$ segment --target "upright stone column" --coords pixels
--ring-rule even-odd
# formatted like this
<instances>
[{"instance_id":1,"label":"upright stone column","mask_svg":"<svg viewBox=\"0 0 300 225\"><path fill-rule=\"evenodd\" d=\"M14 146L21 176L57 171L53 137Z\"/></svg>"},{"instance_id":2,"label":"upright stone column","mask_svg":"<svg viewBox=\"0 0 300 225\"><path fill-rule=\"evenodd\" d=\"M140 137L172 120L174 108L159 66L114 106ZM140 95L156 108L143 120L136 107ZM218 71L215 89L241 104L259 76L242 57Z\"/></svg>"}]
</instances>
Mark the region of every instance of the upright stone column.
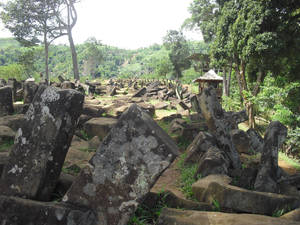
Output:
<instances>
[{"instance_id":1,"label":"upright stone column","mask_svg":"<svg viewBox=\"0 0 300 225\"><path fill-rule=\"evenodd\" d=\"M12 91L11 87L6 86L1 88L0 89L0 116L4 116L12 114L14 111L13 104Z\"/></svg>"},{"instance_id":2,"label":"upright stone column","mask_svg":"<svg viewBox=\"0 0 300 225\"><path fill-rule=\"evenodd\" d=\"M71 187L62 200L75 205L81 205L92 209L96 212L99 221L98 224L107 225L126 225L130 217L135 211L148 192L160 175L169 165L179 153L178 148L171 138L155 123L152 118L137 105L133 104L122 115L115 126L106 137L101 144L90 162L89 168L84 169L73 183Z\"/></svg>"},{"instance_id":3,"label":"upright stone column","mask_svg":"<svg viewBox=\"0 0 300 225\"><path fill-rule=\"evenodd\" d=\"M236 126L233 126L232 121L228 120L220 104L215 91L214 87L208 87L210 88L205 88L201 94L198 99L200 104L201 112L206 120L209 130L217 139L219 149L224 152L230 161L232 168L240 168L241 164L238 152L233 144L231 139L230 132Z\"/></svg>"},{"instance_id":4,"label":"upright stone column","mask_svg":"<svg viewBox=\"0 0 300 225\"><path fill-rule=\"evenodd\" d=\"M287 135L287 128L282 124L278 121L274 121L269 124L266 133L264 137L264 142L262 154L261 159L261 167L257 175L254 186L255 190L267 192L277 192L278 190L277 180L280 178L280 171L278 167L278 150L282 145Z\"/></svg>"},{"instance_id":5,"label":"upright stone column","mask_svg":"<svg viewBox=\"0 0 300 225\"><path fill-rule=\"evenodd\" d=\"M34 96L38 89L38 85L35 82L31 81L26 81L24 84L24 104L28 104L31 103L34 97Z\"/></svg>"},{"instance_id":6,"label":"upright stone column","mask_svg":"<svg viewBox=\"0 0 300 225\"><path fill-rule=\"evenodd\" d=\"M82 94L74 90L65 90L59 89L49 86L41 86L38 90L25 116L26 120L24 126L18 130L15 139L15 144L9 155L9 160L3 171L0 186L1 194L18 196L38 200L48 200L56 184L60 174L63 163L76 127L77 120L81 113L84 97Z\"/></svg>"},{"instance_id":7,"label":"upright stone column","mask_svg":"<svg viewBox=\"0 0 300 225\"><path fill-rule=\"evenodd\" d=\"M17 85L17 80L14 78L9 78L7 84L9 86L12 88L12 97L14 103L16 101Z\"/></svg>"}]
</instances>

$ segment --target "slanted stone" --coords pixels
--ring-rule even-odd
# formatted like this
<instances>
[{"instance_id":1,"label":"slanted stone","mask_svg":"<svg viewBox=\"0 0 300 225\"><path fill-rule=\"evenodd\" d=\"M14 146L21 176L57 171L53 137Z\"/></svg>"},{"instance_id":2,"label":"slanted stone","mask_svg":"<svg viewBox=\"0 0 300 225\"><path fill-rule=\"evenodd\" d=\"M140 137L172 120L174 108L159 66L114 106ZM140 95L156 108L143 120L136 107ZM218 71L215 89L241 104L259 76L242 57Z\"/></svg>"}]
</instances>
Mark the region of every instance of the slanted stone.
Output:
<instances>
[{"instance_id":1,"label":"slanted stone","mask_svg":"<svg viewBox=\"0 0 300 225\"><path fill-rule=\"evenodd\" d=\"M295 221L296 221L300 222L300 208L298 208L294 210L285 214L279 218L290 220Z\"/></svg>"},{"instance_id":2,"label":"slanted stone","mask_svg":"<svg viewBox=\"0 0 300 225\"><path fill-rule=\"evenodd\" d=\"M184 110L189 110L189 107L182 101L181 101L178 103L180 107Z\"/></svg>"},{"instance_id":3,"label":"slanted stone","mask_svg":"<svg viewBox=\"0 0 300 225\"><path fill-rule=\"evenodd\" d=\"M105 111L102 107L94 106L88 104L84 104L82 112L82 114L87 115L93 117L98 117L102 116L102 115Z\"/></svg>"},{"instance_id":4,"label":"slanted stone","mask_svg":"<svg viewBox=\"0 0 300 225\"><path fill-rule=\"evenodd\" d=\"M256 180L254 186L255 190L267 192L274 192L274 193L278 192L278 186L277 182L281 175L281 171L278 166L278 150L282 145L287 135L287 128L282 124L278 121L274 121L269 124L264 137L264 141L263 150L261 158L261 167L257 175Z\"/></svg>"},{"instance_id":5,"label":"slanted stone","mask_svg":"<svg viewBox=\"0 0 300 225\"><path fill-rule=\"evenodd\" d=\"M114 86L109 92L109 96L115 96L117 93L117 87Z\"/></svg>"},{"instance_id":6,"label":"slanted stone","mask_svg":"<svg viewBox=\"0 0 300 225\"><path fill-rule=\"evenodd\" d=\"M25 116L26 119L23 127L18 130L15 139L15 144L10 153L9 163L5 166L0 183L1 193L7 195L21 196L26 198L42 200L49 200L50 195L55 187L57 181L75 129L77 121L82 109L82 105L84 100L84 96L75 90L63 90L52 87L41 86L38 90L33 101L28 110Z\"/></svg>"},{"instance_id":7,"label":"slanted stone","mask_svg":"<svg viewBox=\"0 0 300 225\"><path fill-rule=\"evenodd\" d=\"M144 87L142 88L135 93L134 93L132 97L140 97L144 95L146 93L147 89Z\"/></svg>"},{"instance_id":8,"label":"slanted stone","mask_svg":"<svg viewBox=\"0 0 300 225\"><path fill-rule=\"evenodd\" d=\"M47 203L35 201L14 197L0 196L0 220L2 224L19 225L30 225L34 224L53 225L96 225L97 219L95 215L91 210L77 207L60 203Z\"/></svg>"},{"instance_id":9,"label":"slanted stone","mask_svg":"<svg viewBox=\"0 0 300 225\"><path fill-rule=\"evenodd\" d=\"M38 85L34 82L25 82L24 85L24 104L28 104L31 103L37 90L38 90Z\"/></svg>"},{"instance_id":10,"label":"slanted stone","mask_svg":"<svg viewBox=\"0 0 300 225\"><path fill-rule=\"evenodd\" d=\"M230 162L229 161L225 156L225 152L220 150L220 149L215 146L211 146L203 155L200 160L199 163L195 176L195 178L199 177L204 177L213 174L227 174Z\"/></svg>"},{"instance_id":11,"label":"slanted stone","mask_svg":"<svg viewBox=\"0 0 300 225\"><path fill-rule=\"evenodd\" d=\"M83 129L89 137L99 136L101 139L105 138L110 131L113 126L117 123L117 119L112 118L100 117L98 118L93 118L88 121L84 124Z\"/></svg>"},{"instance_id":12,"label":"slanted stone","mask_svg":"<svg viewBox=\"0 0 300 225\"><path fill-rule=\"evenodd\" d=\"M213 204L214 200L218 202L221 208L231 209L236 212L243 212L266 215L273 215L276 211L281 210L286 210L286 211L294 209L300 206L300 199L296 197L277 194L253 191L241 188L228 184L228 182L220 182L212 180L211 179L208 183L205 179L203 183L201 178L200 180L192 185L192 189L195 194L196 199L201 202L205 202Z\"/></svg>"},{"instance_id":13,"label":"slanted stone","mask_svg":"<svg viewBox=\"0 0 300 225\"><path fill-rule=\"evenodd\" d=\"M61 83L62 83L66 80L60 75L58 77L58 78Z\"/></svg>"},{"instance_id":14,"label":"slanted stone","mask_svg":"<svg viewBox=\"0 0 300 225\"><path fill-rule=\"evenodd\" d=\"M215 137L209 133L207 132L199 132L195 139L193 141L188 147L186 151L187 155L184 161L184 164L188 164L199 163L201 158L203 155L210 147L218 145Z\"/></svg>"},{"instance_id":15,"label":"slanted stone","mask_svg":"<svg viewBox=\"0 0 300 225\"><path fill-rule=\"evenodd\" d=\"M127 111L123 113L115 127L110 132L108 136L103 140L96 153L90 161L90 167L83 170L76 179L63 199L67 203L86 206L94 210L97 214L100 224L119 225L123 225L127 224L129 219L159 176L179 154L178 148L171 138L155 123L151 117L134 103Z\"/></svg>"},{"instance_id":16,"label":"slanted stone","mask_svg":"<svg viewBox=\"0 0 300 225\"><path fill-rule=\"evenodd\" d=\"M184 210L169 208L164 208L160 214L160 216L158 219L157 225L200 225L299 225L299 222L285 220L283 219L266 216L261 215L245 214L222 213L220 212L206 212L194 210Z\"/></svg>"},{"instance_id":17,"label":"slanted stone","mask_svg":"<svg viewBox=\"0 0 300 225\"><path fill-rule=\"evenodd\" d=\"M0 88L0 116L4 116L12 114L14 111L13 105L12 88L7 86Z\"/></svg>"},{"instance_id":18,"label":"slanted stone","mask_svg":"<svg viewBox=\"0 0 300 225\"><path fill-rule=\"evenodd\" d=\"M231 121L228 121L225 116L222 108L217 97L215 89L213 87L209 87L204 89L202 93L199 97L199 102L202 114L206 120L209 131L216 137L218 142L218 146L221 150L225 152L226 156L230 161L230 166L234 168L240 168L241 164L239 155L235 147L232 142L231 138L230 133L232 126Z\"/></svg>"},{"instance_id":19,"label":"slanted stone","mask_svg":"<svg viewBox=\"0 0 300 225\"><path fill-rule=\"evenodd\" d=\"M260 152L260 154L263 150L263 146L264 142L262 137L260 135L255 129L251 128L247 130L247 133L249 137L249 142L251 150L253 150L255 152Z\"/></svg>"},{"instance_id":20,"label":"slanted stone","mask_svg":"<svg viewBox=\"0 0 300 225\"><path fill-rule=\"evenodd\" d=\"M158 110L165 109L170 105L164 102L158 102L158 103L154 105L155 109Z\"/></svg>"},{"instance_id":21,"label":"slanted stone","mask_svg":"<svg viewBox=\"0 0 300 225\"><path fill-rule=\"evenodd\" d=\"M250 150L249 137L246 132L242 131L244 130L235 129L230 132L232 141L235 146L235 147L239 153L244 153L248 154L251 153Z\"/></svg>"}]
</instances>

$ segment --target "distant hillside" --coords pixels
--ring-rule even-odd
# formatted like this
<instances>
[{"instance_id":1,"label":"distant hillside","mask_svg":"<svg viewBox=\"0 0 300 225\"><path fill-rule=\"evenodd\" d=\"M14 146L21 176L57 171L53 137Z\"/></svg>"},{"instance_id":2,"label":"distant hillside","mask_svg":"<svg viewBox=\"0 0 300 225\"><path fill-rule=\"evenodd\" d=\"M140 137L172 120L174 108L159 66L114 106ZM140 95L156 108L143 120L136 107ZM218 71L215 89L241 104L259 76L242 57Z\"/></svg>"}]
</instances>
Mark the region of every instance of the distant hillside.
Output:
<instances>
[{"instance_id":1,"label":"distant hillside","mask_svg":"<svg viewBox=\"0 0 300 225\"><path fill-rule=\"evenodd\" d=\"M10 47L18 47L20 46L19 42L14 39L15 38L0 38L0 49L2 49Z\"/></svg>"}]
</instances>

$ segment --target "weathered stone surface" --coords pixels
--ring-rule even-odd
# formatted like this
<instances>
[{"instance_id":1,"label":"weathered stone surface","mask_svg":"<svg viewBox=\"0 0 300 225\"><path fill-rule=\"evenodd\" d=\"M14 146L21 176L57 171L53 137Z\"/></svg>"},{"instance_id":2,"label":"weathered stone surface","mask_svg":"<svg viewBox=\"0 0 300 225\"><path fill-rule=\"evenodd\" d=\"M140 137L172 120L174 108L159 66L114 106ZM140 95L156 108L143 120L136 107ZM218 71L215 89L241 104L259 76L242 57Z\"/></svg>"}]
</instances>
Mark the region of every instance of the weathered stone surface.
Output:
<instances>
[{"instance_id":1,"label":"weathered stone surface","mask_svg":"<svg viewBox=\"0 0 300 225\"><path fill-rule=\"evenodd\" d=\"M214 134L217 139L218 143L218 147L224 152L230 161L231 166L234 168L240 168L241 164L238 152L233 144L230 136L230 132L232 127L232 122L227 119L217 97L216 93L214 88L210 87L203 90L202 94L200 95L198 100L200 105L202 115L203 115L206 120L208 127L209 131Z\"/></svg>"},{"instance_id":2,"label":"weathered stone surface","mask_svg":"<svg viewBox=\"0 0 300 225\"><path fill-rule=\"evenodd\" d=\"M232 141L235 146L235 147L239 153L244 153L248 154L251 153L250 151L249 136L243 130L235 129L236 130L232 130L230 133Z\"/></svg>"},{"instance_id":3,"label":"weathered stone surface","mask_svg":"<svg viewBox=\"0 0 300 225\"><path fill-rule=\"evenodd\" d=\"M167 190L167 191L162 192L158 193L152 191L148 193L144 201L143 200L143 205L149 207L147 208L151 209L158 205L158 204L163 205L166 207L175 208L183 208L187 210L193 210L208 211L212 211L214 210L213 206L207 203L189 200L180 197L176 195L172 192Z\"/></svg>"},{"instance_id":4,"label":"weathered stone surface","mask_svg":"<svg viewBox=\"0 0 300 225\"><path fill-rule=\"evenodd\" d=\"M5 79L1 78L0 79L0 87L3 87L7 85L7 83Z\"/></svg>"},{"instance_id":5,"label":"weathered stone surface","mask_svg":"<svg viewBox=\"0 0 300 225\"><path fill-rule=\"evenodd\" d=\"M164 208L161 213L157 223L157 225L299 225L299 223L294 221L290 221L282 219L271 217L259 215L247 214L234 214L215 212L206 212L187 210L172 209L168 208Z\"/></svg>"},{"instance_id":6,"label":"weathered stone surface","mask_svg":"<svg viewBox=\"0 0 300 225\"><path fill-rule=\"evenodd\" d=\"M278 188L277 181L281 176L281 172L278 166L278 151L285 139L287 135L287 129L284 125L277 121L272 121L269 125L266 131L261 159L261 168L258 173L254 186L255 190L260 191L271 192L275 193L278 192Z\"/></svg>"},{"instance_id":7,"label":"weathered stone surface","mask_svg":"<svg viewBox=\"0 0 300 225\"><path fill-rule=\"evenodd\" d=\"M25 82L24 85L24 104L26 104L31 103L37 90L38 90L38 85L34 82Z\"/></svg>"},{"instance_id":8,"label":"weathered stone surface","mask_svg":"<svg viewBox=\"0 0 300 225\"><path fill-rule=\"evenodd\" d=\"M214 146L212 146L204 153L199 162L199 163L195 177L196 178L199 176L203 177L207 176L211 174L227 174L230 163L226 157L224 152L222 151L218 148Z\"/></svg>"},{"instance_id":9,"label":"weathered stone surface","mask_svg":"<svg viewBox=\"0 0 300 225\"><path fill-rule=\"evenodd\" d=\"M169 106L167 103L163 102L158 102L160 103L155 104L155 106L154 106L156 110L165 109Z\"/></svg>"},{"instance_id":10,"label":"weathered stone surface","mask_svg":"<svg viewBox=\"0 0 300 225\"><path fill-rule=\"evenodd\" d=\"M228 119L233 121L233 123L237 125L238 124L244 122L248 120L248 116L245 110L243 110L239 112L234 112L228 111L230 112L224 112L225 117Z\"/></svg>"},{"instance_id":11,"label":"weathered stone surface","mask_svg":"<svg viewBox=\"0 0 300 225\"><path fill-rule=\"evenodd\" d=\"M224 183L210 182L206 190L201 185L201 179L192 186L196 198L200 201L209 203L213 203L213 201L217 201L220 205L221 208L225 208L233 210L236 212L244 212L258 214L269 215L273 215L276 211L281 210L285 210L292 209L296 208L300 206L300 199L294 197L276 194L262 192L252 191L241 188ZM201 187L197 189L197 185Z\"/></svg>"},{"instance_id":12,"label":"weathered stone surface","mask_svg":"<svg viewBox=\"0 0 300 225\"><path fill-rule=\"evenodd\" d=\"M7 84L7 86L11 87L12 93L12 101L15 102L16 100L17 84L18 86L17 81L15 78L9 78Z\"/></svg>"},{"instance_id":13,"label":"weathered stone surface","mask_svg":"<svg viewBox=\"0 0 300 225\"><path fill-rule=\"evenodd\" d=\"M203 155L210 147L218 145L215 137L209 133L207 132L199 132L195 139L193 141L188 147L186 151L187 153L187 155L184 161L184 164L197 163L199 163L201 158Z\"/></svg>"},{"instance_id":14,"label":"weathered stone surface","mask_svg":"<svg viewBox=\"0 0 300 225\"><path fill-rule=\"evenodd\" d=\"M110 97L111 96L115 96L117 93L117 87L113 87L109 92Z\"/></svg>"},{"instance_id":15,"label":"weathered stone surface","mask_svg":"<svg viewBox=\"0 0 300 225\"><path fill-rule=\"evenodd\" d=\"M182 116L181 114L171 114L171 115L163 117L161 120L164 122L170 122L175 119L180 118L181 120Z\"/></svg>"},{"instance_id":16,"label":"weathered stone surface","mask_svg":"<svg viewBox=\"0 0 300 225\"><path fill-rule=\"evenodd\" d=\"M15 225L31 225L35 224L40 225L90 225L96 225L97 219L95 215L91 210L60 203L45 203L24 199L13 197L0 196L0 220L2 224Z\"/></svg>"},{"instance_id":17,"label":"weathered stone surface","mask_svg":"<svg viewBox=\"0 0 300 225\"><path fill-rule=\"evenodd\" d=\"M140 97L144 95L146 93L147 89L144 87L142 88L135 93L134 93L132 97Z\"/></svg>"},{"instance_id":18,"label":"weathered stone surface","mask_svg":"<svg viewBox=\"0 0 300 225\"><path fill-rule=\"evenodd\" d=\"M113 225L125 225L139 204L143 199L159 176L169 165L179 153L178 148L171 138L153 121L151 117L134 103L127 111L123 113L115 127L111 130L108 136L103 140L96 153L90 161L90 167L83 170L77 178L66 195L64 196L63 201L78 205L83 205L89 207L97 212L100 224Z\"/></svg>"},{"instance_id":19,"label":"weathered stone surface","mask_svg":"<svg viewBox=\"0 0 300 225\"><path fill-rule=\"evenodd\" d=\"M68 81L64 81L61 85L61 88L64 89L75 89L75 84L72 82Z\"/></svg>"},{"instance_id":20,"label":"weathered stone surface","mask_svg":"<svg viewBox=\"0 0 300 225\"><path fill-rule=\"evenodd\" d=\"M0 117L0 125L7 126L11 128L12 130L16 131L21 127L22 127L25 121L25 119L24 114L17 114L15 115L11 115Z\"/></svg>"},{"instance_id":21,"label":"weathered stone surface","mask_svg":"<svg viewBox=\"0 0 300 225\"><path fill-rule=\"evenodd\" d=\"M262 137L258 134L256 130L252 128L251 128L247 130L247 133L249 137L249 141L250 147L254 152L262 152L263 150L263 146L264 142Z\"/></svg>"},{"instance_id":22,"label":"weathered stone surface","mask_svg":"<svg viewBox=\"0 0 300 225\"><path fill-rule=\"evenodd\" d=\"M7 195L11 195L20 196L33 199L48 200L56 184L58 178L75 129L77 120L81 112L84 96L78 92L73 90L63 90L52 87L41 86L38 90L32 103L25 116L26 120L22 128L19 129L15 138L15 144L10 153L9 163L5 166L0 183L1 193Z\"/></svg>"},{"instance_id":23,"label":"weathered stone surface","mask_svg":"<svg viewBox=\"0 0 300 225\"><path fill-rule=\"evenodd\" d=\"M279 218L290 220L296 221L300 222L300 208L298 208L294 210L285 214Z\"/></svg>"},{"instance_id":24,"label":"weathered stone surface","mask_svg":"<svg viewBox=\"0 0 300 225\"><path fill-rule=\"evenodd\" d=\"M203 201L206 197L206 191L211 183L215 182L220 184L225 185L229 184L232 180L229 176L220 174L213 174L215 175L210 175L200 179L192 185L192 191L194 194L195 198L201 201Z\"/></svg>"},{"instance_id":25,"label":"weathered stone surface","mask_svg":"<svg viewBox=\"0 0 300 225\"><path fill-rule=\"evenodd\" d=\"M5 86L7 87L4 87L0 88L0 116L3 116L12 114L14 112L13 103L12 91L11 87Z\"/></svg>"},{"instance_id":26,"label":"weathered stone surface","mask_svg":"<svg viewBox=\"0 0 300 225\"><path fill-rule=\"evenodd\" d=\"M98 118L93 118L89 120L84 124L83 129L89 137L99 136L101 139L105 137L109 132L113 126L117 123L117 119L112 118L100 117Z\"/></svg>"},{"instance_id":27,"label":"weathered stone surface","mask_svg":"<svg viewBox=\"0 0 300 225\"><path fill-rule=\"evenodd\" d=\"M82 112L82 114L87 115L93 117L98 117L102 116L102 114L106 111L103 108L90 105L86 104L84 104Z\"/></svg>"}]
</instances>

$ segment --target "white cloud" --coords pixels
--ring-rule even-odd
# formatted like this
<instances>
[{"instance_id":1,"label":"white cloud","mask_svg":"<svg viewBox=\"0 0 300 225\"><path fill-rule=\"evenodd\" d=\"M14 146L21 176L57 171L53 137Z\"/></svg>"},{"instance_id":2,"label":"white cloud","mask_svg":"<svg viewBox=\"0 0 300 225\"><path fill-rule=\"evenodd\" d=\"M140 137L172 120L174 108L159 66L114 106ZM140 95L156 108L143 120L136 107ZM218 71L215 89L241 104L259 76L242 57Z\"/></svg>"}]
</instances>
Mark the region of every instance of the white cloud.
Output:
<instances>
[{"instance_id":1,"label":"white cloud","mask_svg":"<svg viewBox=\"0 0 300 225\"><path fill-rule=\"evenodd\" d=\"M193 0L82 0L82 2L77 4L78 20L73 30L73 34L75 43L82 43L89 37L93 36L100 40L105 44L116 46L123 48L128 48L132 49L142 47L146 47L154 43L161 43L163 35L166 35L167 30L174 29L179 29L185 19L189 17L188 7ZM57 41L63 43L67 43L67 38L63 38ZM5 34L1 31L0 32L0 37ZM198 39L200 39L200 35L198 34Z\"/></svg>"}]
</instances>

